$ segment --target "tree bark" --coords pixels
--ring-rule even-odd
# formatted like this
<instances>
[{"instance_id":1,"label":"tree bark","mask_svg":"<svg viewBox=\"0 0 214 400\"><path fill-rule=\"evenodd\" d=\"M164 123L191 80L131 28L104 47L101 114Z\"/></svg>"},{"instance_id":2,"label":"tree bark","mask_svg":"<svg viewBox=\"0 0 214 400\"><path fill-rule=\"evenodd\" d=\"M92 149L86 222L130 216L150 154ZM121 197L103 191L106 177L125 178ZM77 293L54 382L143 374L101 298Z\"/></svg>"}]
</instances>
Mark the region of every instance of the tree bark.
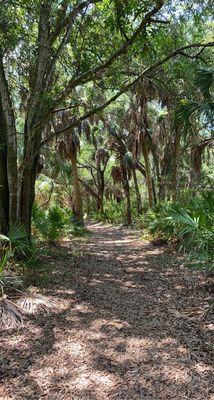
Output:
<instances>
[{"instance_id":1,"label":"tree bark","mask_svg":"<svg viewBox=\"0 0 214 400\"><path fill-rule=\"evenodd\" d=\"M3 57L0 51L0 94L3 116L5 123L5 127L7 150L7 161L6 159L7 167L7 179L9 190L9 225L12 225L16 223L18 218L18 191L17 193L18 185L18 179L17 156L17 135L15 123L15 117L9 89L7 81L5 74L3 62Z\"/></svg>"},{"instance_id":2,"label":"tree bark","mask_svg":"<svg viewBox=\"0 0 214 400\"><path fill-rule=\"evenodd\" d=\"M135 189L137 204L137 209L138 215L142 214L142 203L139 187L137 178L136 169L137 168L133 167L133 177Z\"/></svg>"},{"instance_id":3,"label":"tree bark","mask_svg":"<svg viewBox=\"0 0 214 400\"><path fill-rule=\"evenodd\" d=\"M190 161L189 179L188 184L188 188L193 189L194 189L198 180L198 173L195 174L195 148L197 144L197 136L192 134L191 137L191 141L190 139L191 144Z\"/></svg>"},{"instance_id":4,"label":"tree bark","mask_svg":"<svg viewBox=\"0 0 214 400\"><path fill-rule=\"evenodd\" d=\"M122 171L123 179L122 183L124 191L126 202L126 221L128 225L131 225L132 223L131 203L130 194L130 189L128 177L127 175L127 171L122 161L121 163L121 167Z\"/></svg>"},{"instance_id":5,"label":"tree bark","mask_svg":"<svg viewBox=\"0 0 214 400\"><path fill-rule=\"evenodd\" d=\"M201 177L202 163L202 158L204 150L207 147L213 147L214 145L214 140L212 137L201 141L201 142L196 145L193 145L191 149L191 177L190 175L191 180L190 183L191 183L190 187L195 187L199 184L200 184Z\"/></svg>"},{"instance_id":6,"label":"tree bark","mask_svg":"<svg viewBox=\"0 0 214 400\"><path fill-rule=\"evenodd\" d=\"M159 190L158 197L160 201L164 201L166 199L167 187L167 182L169 178L171 166L172 159L171 161L172 148L171 150L172 144L170 139L166 144L164 150L163 158L162 158L160 167L161 169L160 175Z\"/></svg>"},{"instance_id":7,"label":"tree bark","mask_svg":"<svg viewBox=\"0 0 214 400\"><path fill-rule=\"evenodd\" d=\"M172 200L175 201L177 200L178 190L179 186L178 175L179 177L178 171L179 169L180 147L181 131L178 126L175 129L174 141L173 148L174 146L173 157L173 161L172 180Z\"/></svg>"},{"instance_id":8,"label":"tree bark","mask_svg":"<svg viewBox=\"0 0 214 400\"><path fill-rule=\"evenodd\" d=\"M142 145L142 150L145 163L146 180L148 193L148 199L149 207L152 207L154 203L153 183L152 179L150 163L149 156L148 146L147 142L146 137L144 137Z\"/></svg>"},{"instance_id":9,"label":"tree bark","mask_svg":"<svg viewBox=\"0 0 214 400\"><path fill-rule=\"evenodd\" d=\"M0 233L5 234L7 234L9 227L9 191L7 177L7 154L6 133L6 129L1 102L0 103Z\"/></svg>"},{"instance_id":10,"label":"tree bark","mask_svg":"<svg viewBox=\"0 0 214 400\"><path fill-rule=\"evenodd\" d=\"M75 215L77 219L77 223L82 226L84 226L83 210L82 197L81 191L80 188L78 172L77 163L77 156L75 151L73 151L72 153L71 151L70 157L72 169L73 177L74 196L75 204Z\"/></svg>"},{"instance_id":11,"label":"tree bark","mask_svg":"<svg viewBox=\"0 0 214 400\"><path fill-rule=\"evenodd\" d=\"M98 190L97 207L98 211L101 212L102 215L104 211L103 207L104 191L105 187L104 172L100 167L98 170L97 176L98 180Z\"/></svg>"}]
</instances>

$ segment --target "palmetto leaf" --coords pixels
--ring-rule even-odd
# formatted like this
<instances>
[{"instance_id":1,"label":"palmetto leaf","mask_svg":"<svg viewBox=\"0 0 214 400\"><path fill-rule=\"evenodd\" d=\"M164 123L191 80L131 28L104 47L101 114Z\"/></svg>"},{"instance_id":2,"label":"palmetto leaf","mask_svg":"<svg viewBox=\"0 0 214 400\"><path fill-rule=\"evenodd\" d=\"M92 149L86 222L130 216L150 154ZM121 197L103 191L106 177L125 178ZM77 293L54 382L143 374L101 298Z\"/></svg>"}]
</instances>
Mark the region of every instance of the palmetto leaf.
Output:
<instances>
[{"instance_id":1,"label":"palmetto leaf","mask_svg":"<svg viewBox=\"0 0 214 400\"><path fill-rule=\"evenodd\" d=\"M184 211L178 212L172 211L171 215L170 216L165 218L165 221L170 223L174 226L178 228L180 225L180 229L178 233L178 237L182 237L187 234L192 233L198 230L199 226L199 217L192 217L187 213Z\"/></svg>"},{"instance_id":2,"label":"palmetto leaf","mask_svg":"<svg viewBox=\"0 0 214 400\"><path fill-rule=\"evenodd\" d=\"M23 287L23 281L18 276L7 273L6 275L5 273L3 277L1 277L1 282L4 287L4 288L9 289L17 289L19 287Z\"/></svg>"},{"instance_id":3,"label":"palmetto leaf","mask_svg":"<svg viewBox=\"0 0 214 400\"><path fill-rule=\"evenodd\" d=\"M47 310L51 308L55 305L55 302L52 300L46 297L39 294L33 293L28 293L25 295L20 299L19 298L18 304L21 309L30 314L36 312L40 309L42 308L43 310L45 309Z\"/></svg>"},{"instance_id":4,"label":"palmetto leaf","mask_svg":"<svg viewBox=\"0 0 214 400\"><path fill-rule=\"evenodd\" d=\"M15 225L11 226L10 230L8 233L8 238L9 238L12 250L17 251L17 253L25 255L30 251L30 244L28 238L29 237L28 233L23 225L19 224L13 224Z\"/></svg>"},{"instance_id":5,"label":"palmetto leaf","mask_svg":"<svg viewBox=\"0 0 214 400\"><path fill-rule=\"evenodd\" d=\"M8 237L11 243L12 244L17 243L15 242L22 239L26 239L28 236L25 228L20 224L14 224L10 229L9 234L8 232Z\"/></svg>"},{"instance_id":6,"label":"palmetto leaf","mask_svg":"<svg viewBox=\"0 0 214 400\"><path fill-rule=\"evenodd\" d=\"M214 105L211 92L211 88L213 84L214 70L213 68L204 67L199 69L196 74L195 79L195 86L200 90L200 94L196 92L194 99L182 99L179 104L177 108L176 114L176 118L181 121L184 120L186 123L189 122L189 118L194 114L199 117L204 116L207 120L207 122L212 123L213 119L214 109Z\"/></svg>"},{"instance_id":7,"label":"palmetto leaf","mask_svg":"<svg viewBox=\"0 0 214 400\"><path fill-rule=\"evenodd\" d=\"M0 234L0 241L10 242L10 240L7 236Z\"/></svg>"},{"instance_id":8,"label":"palmetto leaf","mask_svg":"<svg viewBox=\"0 0 214 400\"><path fill-rule=\"evenodd\" d=\"M183 99L178 107L177 112L177 119L180 120L184 120L188 121L192 114L202 115L201 114L205 115L208 120L211 120L212 118L213 113L214 109L213 103L205 101L199 101Z\"/></svg>"},{"instance_id":9,"label":"palmetto leaf","mask_svg":"<svg viewBox=\"0 0 214 400\"><path fill-rule=\"evenodd\" d=\"M197 229L198 228L199 218L200 217L194 218L191 217L185 212L181 213L174 213L173 215L173 219L176 221L189 226L193 228L193 229Z\"/></svg>"},{"instance_id":10,"label":"palmetto leaf","mask_svg":"<svg viewBox=\"0 0 214 400\"><path fill-rule=\"evenodd\" d=\"M195 78L195 86L196 86L200 89L206 99L210 97L210 91L214 81L214 68L212 67L203 67L198 70L196 75Z\"/></svg>"},{"instance_id":11,"label":"palmetto leaf","mask_svg":"<svg viewBox=\"0 0 214 400\"><path fill-rule=\"evenodd\" d=\"M1 326L9 328L13 328L18 327L23 325L23 315L19 307L10 301L6 299L6 298L5 294L0 300L0 324Z\"/></svg>"}]
</instances>

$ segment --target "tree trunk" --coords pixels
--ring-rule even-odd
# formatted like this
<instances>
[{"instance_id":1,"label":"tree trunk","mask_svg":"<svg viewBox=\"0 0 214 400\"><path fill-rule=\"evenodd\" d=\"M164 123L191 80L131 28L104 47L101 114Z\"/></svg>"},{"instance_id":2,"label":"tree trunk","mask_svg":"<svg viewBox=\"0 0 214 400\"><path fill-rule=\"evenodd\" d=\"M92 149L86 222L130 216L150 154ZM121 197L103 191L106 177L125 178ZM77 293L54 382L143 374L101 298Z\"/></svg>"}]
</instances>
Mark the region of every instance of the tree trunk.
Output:
<instances>
[{"instance_id":1,"label":"tree trunk","mask_svg":"<svg viewBox=\"0 0 214 400\"><path fill-rule=\"evenodd\" d=\"M5 129L6 129L3 115L3 111L1 107L1 102L0 105L0 233L5 234L7 234L9 227L9 191L7 179L7 148L5 134Z\"/></svg>"},{"instance_id":2,"label":"tree trunk","mask_svg":"<svg viewBox=\"0 0 214 400\"><path fill-rule=\"evenodd\" d=\"M74 196L75 202L75 217L76 215L78 225L84 226L83 210L82 197L79 181L77 163L77 158L76 153L74 150L72 153L71 151L70 157L72 169L73 177Z\"/></svg>"},{"instance_id":3,"label":"tree trunk","mask_svg":"<svg viewBox=\"0 0 214 400\"><path fill-rule=\"evenodd\" d=\"M172 180L172 200L175 201L177 200L178 191L179 185L178 176L180 152L180 143L181 135L181 131L178 126L175 130L174 142L173 161Z\"/></svg>"},{"instance_id":4,"label":"tree trunk","mask_svg":"<svg viewBox=\"0 0 214 400\"><path fill-rule=\"evenodd\" d=\"M203 140L199 143L191 148L191 184L196 187L200 183L201 179L201 175L202 165L203 158L202 158L204 150L207 146L209 147L213 147L214 143L214 139L212 137L207 139Z\"/></svg>"},{"instance_id":5,"label":"tree trunk","mask_svg":"<svg viewBox=\"0 0 214 400\"><path fill-rule=\"evenodd\" d=\"M148 146L146 137L144 137L142 145L142 150L144 158L145 164L146 179L148 194L148 199L149 207L152 207L154 203L154 199L153 184L151 172L151 170L149 156Z\"/></svg>"},{"instance_id":6,"label":"tree trunk","mask_svg":"<svg viewBox=\"0 0 214 400\"><path fill-rule=\"evenodd\" d=\"M136 169L137 168L133 167L133 176L135 189L137 204L137 209L138 215L142 214L142 203L139 187L137 178Z\"/></svg>"},{"instance_id":7,"label":"tree trunk","mask_svg":"<svg viewBox=\"0 0 214 400\"><path fill-rule=\"evenodd\" d=\"M157 182L157 187L159 188L161 184L160 168L159 163L159 158L157 152L157 146L155 146L153 142L151 137L149 136L147 136L148 140L149 140L149 144L151 151L154 163L155 170ZM154 203L157 203L157 199L155 183L155 179L153 177L152 179L153 193Z\"/></svg>"},{"instance_id":8,"label":"tree trunk","mask_svg":"<svg viewBox=\"0 0 214 400\"><path fill-rule=\"evenodd\" d=\"M18 185L18 180L17 157L17 137L16 132L15 117L9 89L4 70L3 59L1 52L0 54L0 97L2 109L3 118L5 126L7 153L6 151L7 158L6 162L7 166L7 179L9 191L9 225L12 225L16 223L18 218L18 191L17 193Z\"/></svg>"},{"instance_id":9,"label":"tree trunk","mask_svg":"<svg viewBox=\"0 0 214 400\"><path fill-rule=\"evenodd\" d=\"M166 198L167 186L167 182L169 178L169 174L171 167L171 155L172 151L171 146L172 148L171 140L169 140L166 144L164 148L163 155L160 166L161 168L158 197L160 201L164 201Z\"/></svg>"},{"instance_id":10,"label":"tree trunk","mask_svg":"<svg viewBox=\"0 0 214 400\"><path fill-rule=\"evenodd\" d=\"M152 184L153 196L154 204L157 204L157 200L156 189L154 180L152 177Z\"/></svg>"},{"instance_id":11,"label":"tree trunk","mask_svg":"<svg viewBox=\"0 0 214 400\"><path fill-rule=\"evenodd\" d=\"M25 139L24 144L24 150L23 161L20 167L19 174L19 189L18 198L19 202L18 205L19 219L24 226L30 238L31 234L31 227L32 209L35 197L35 184L37 172L38 167L39 157L38 149L41 141L42 135L42 130L33 131L27 121L26 120L24 135ZM39 109L38 114L39 116Z\"/></svg>"},{"instance_id":12,"label":"tree trunk","mask_svg":"<svg viewBox=\"0 0 214 400\"><path fill-rule=\"evenodd\" d=\"M128 177L127 175L127 171L123 163L124 162L121 162L121 166L123 178L123 183L122 181L125 196L126 200L126 220L128 225L131 225L132 223L131 203L130 194L130 189Z\"/></svg>"},{"instance_id":13,"label":"tree trunk","mask_svg":"<svg viewBox=\"0 0 214 400\"><path fill-rule=\"evenodd\" d=\"M195 148L197 144L197 136L192 134L191 137L191 149L190 160L191 160L190 164L189 177L188 186L190 189L194 189L196 187L198 180L199 176L198 171L196 174L195 167Z\"/></svg>"},{"instance_id":14,"label":"tree trunk","mask_svg":"<svg viewBox=\"0 0 214 400\"><path fill-rule=\"evenodd\" d=\"M154 194L153 181L150 164L149 155L149 142L148 144L149 138L148 128L147 107L147 101L145 93L144 92L141 96L140 101L140 108L141 110L140 115L141 133L142 147L142 151L145 163L146 182L147 186L148 196L148 201L149 207L152 207L154 203Z\"/></svg>"},{"instance_id":15,"label":"tree trunk","mask_svg":"<svg viewBox=\"0 0 214 400\"><path fill-rule=\"evenodd\" d=\"M30 238L31 234L31 228L32 210L35 197L35 188L36 174L38 162L38 156L36 156L33 162L24 169L23 176L21 188L20 209L20 220L22 224L25 228Z\"/></svg>"},{"instance_id":16,"label":"tree trunk","mask_svg":"<svg viewBox=\"0 0 214 400\"><path fill-rule=\"evenodd\" d=\"M98 181L98 190L97 207L98 211L101 212L102 215L104 211L103 206L104 193L105 185L104 176L104 172L103 170L99 168L98 171L97 175Z\"/></svg>"}]
</instances>

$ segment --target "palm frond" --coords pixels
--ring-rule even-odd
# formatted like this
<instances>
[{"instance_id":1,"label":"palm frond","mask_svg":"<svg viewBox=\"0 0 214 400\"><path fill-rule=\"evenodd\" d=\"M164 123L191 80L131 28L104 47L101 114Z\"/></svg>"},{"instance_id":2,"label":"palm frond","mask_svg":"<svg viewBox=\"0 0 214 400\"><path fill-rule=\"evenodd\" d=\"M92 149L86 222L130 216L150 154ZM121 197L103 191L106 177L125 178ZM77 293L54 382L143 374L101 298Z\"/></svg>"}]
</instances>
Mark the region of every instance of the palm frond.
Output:
<instances>
[{"instance_id":1,"label":"palm frond","mask_svg":"<svg viewBox=\"0 0 214 400\"><path fill-rule=\"evenodd\" d=\"M37 312L42 309L47 310L55 306L55 302L52 300L46 297L39 294L33 293L26 293L23 297L18 300L18 304L21 309L27 313L31 314Z\"/></svg>"},{"instance_id":2,"label":"palm frond","mask_svg":"<svg viewBox=\"0 0 214 400\"><path fill-rule=\"evenodd\" d=\"M14 328L18 327L23 326L23 315L19 307L15 304L7 299L5 295L0 299L0 325L3 327L10 328Z\"/></svg>"},{"instance_id":3,"label":"palm frond","mask_svg":"<svg viewBox=\"0 0 214 400\"><path fill-rule=\"evenodd\" d=\"M8 233L8 237L10 241L11 247L11 249L19 254L21 254L25 256L29 253L31 249L31 245L28 239L29 235L25 228L22 224L17 223L11 226L9 231Z\"/></svg>"},{"instance_id":4,"label":"palm frond","mask_svg":"<svg viewBox=\"0 0 214 400\"><path fill-rule=\"evenodd\" d=\"M208 123L212 123L213 119L214 111L214 105L211 92L211 88L213 84L214 68L210 67L205 67L199 69L196 74L194 83L197 90L198 88L200 92L196 91L193 99L181 99L180 103L178 104L177 109L175 113L175 119L181 122L188 124L191 116L194 115L199 118L203 116L205 117Z\"/></svg>"},{"instance_id":5,"label":"palm frond","mask_svg":"<svg viewBox=\"0 0 214 400\"><path fill-rule=\"evenodd\" d=\"M204 97L206 98L210 98L210 91L214 81L214 68L212 67L201 67L197 72L196 74L194 84L195 82L195 86L199 88L203 94Z\"/></svg>"},{"instance_id":6,"label":"palm frond","mask_svg":"<svg viewBox=\"0 0 214 400\"><path fill-rule=\"evenodd\" d=\"M10 240L7 236L0 234L0 241L6 242L10 242Z\"/></svg>"}]
</instances>

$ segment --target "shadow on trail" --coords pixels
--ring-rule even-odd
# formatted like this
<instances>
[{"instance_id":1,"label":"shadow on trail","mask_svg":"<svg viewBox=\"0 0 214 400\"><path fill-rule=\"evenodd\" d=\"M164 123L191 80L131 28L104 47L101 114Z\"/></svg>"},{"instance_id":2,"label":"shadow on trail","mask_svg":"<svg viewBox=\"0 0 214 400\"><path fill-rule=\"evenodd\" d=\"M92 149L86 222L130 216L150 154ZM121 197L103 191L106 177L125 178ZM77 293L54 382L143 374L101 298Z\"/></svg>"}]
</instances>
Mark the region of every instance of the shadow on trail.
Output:
<instances>
[{"instance_id":1,"label":"shadow on trail","mask_svg":"<svg viewBox=\"0 0 214 400\"><path fill-rule=\"evenodd\" d=\"M2 381L9 400L12 392L16 394L15 399L97 399L151 399L155 400L172 399L195 399L199 400L211 398L211 380L212 374L209 341L211 337L210 322L200 317L200 307L208 295L200 287L204 279L203 275L175 265L174 256L166 254L163 248L154 248L150 245L137 239L135 233L126 230L100 224L90 225L93 235L86 244L81 245L81 255L74 255L67 244L56 249L59 255L52 283L44 292L59 300L59 307L53 312L32 317L31 322L19 332L5 333L1 341L2 351L7 342L7 352L1 359L2 369ZM199 314L193 312L199 308Z\"/></svg>"}]
</instances>

